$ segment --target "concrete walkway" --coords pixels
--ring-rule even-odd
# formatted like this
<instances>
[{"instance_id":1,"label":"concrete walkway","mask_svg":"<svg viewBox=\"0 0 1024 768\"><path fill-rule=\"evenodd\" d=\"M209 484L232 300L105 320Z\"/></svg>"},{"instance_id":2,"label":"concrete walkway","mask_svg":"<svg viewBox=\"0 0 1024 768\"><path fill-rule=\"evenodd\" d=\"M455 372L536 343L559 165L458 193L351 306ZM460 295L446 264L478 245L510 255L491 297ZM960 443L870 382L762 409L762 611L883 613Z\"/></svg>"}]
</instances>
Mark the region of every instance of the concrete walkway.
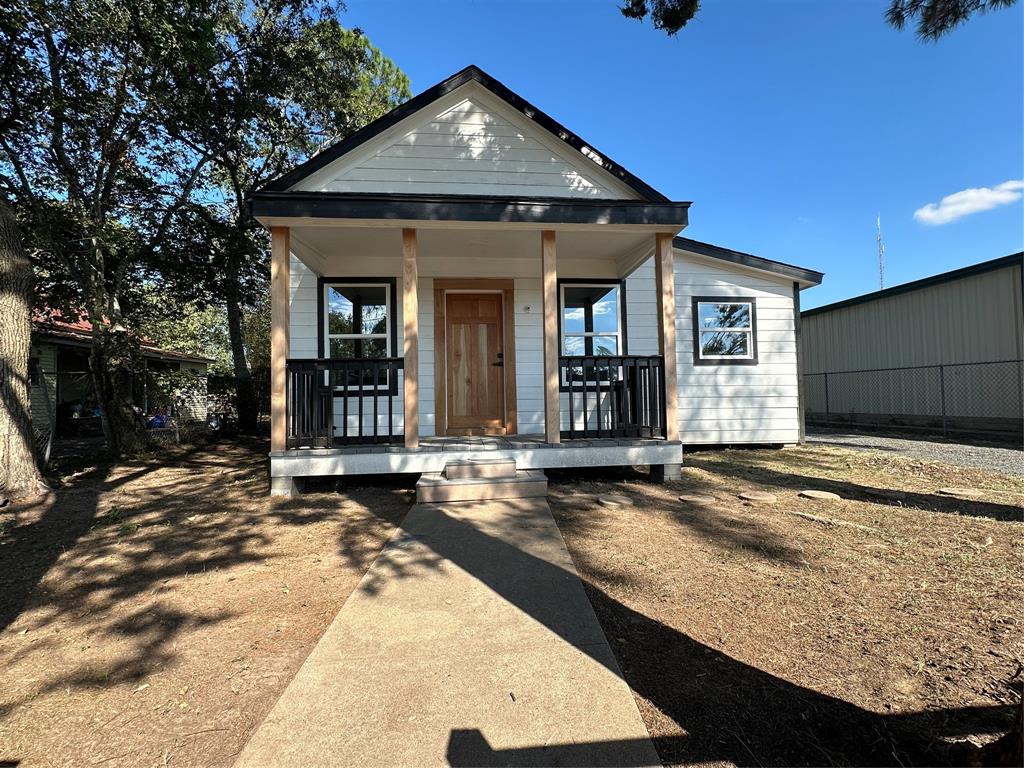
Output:
<instances>
[{"instance_id":1,"label":"concrete walkway","mask_svg":"<svg viewBox=\"0 0 1024 768\"><path fill-rule=\"evenodd\" d=\"M395 536L379 556L237 760L236 766L517 766L637 766L660 765L634 701L593 612L545 499L414 507Z\"/></svg>"}]
</instances>

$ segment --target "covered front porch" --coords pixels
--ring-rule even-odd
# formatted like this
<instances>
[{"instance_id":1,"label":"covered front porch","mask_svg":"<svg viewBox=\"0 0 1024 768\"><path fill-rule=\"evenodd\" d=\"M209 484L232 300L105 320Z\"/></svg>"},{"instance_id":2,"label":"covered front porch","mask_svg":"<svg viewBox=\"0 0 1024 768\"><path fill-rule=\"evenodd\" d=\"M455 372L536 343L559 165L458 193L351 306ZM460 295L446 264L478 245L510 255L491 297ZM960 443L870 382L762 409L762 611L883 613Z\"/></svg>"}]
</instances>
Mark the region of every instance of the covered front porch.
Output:
<instances>
[{"instance_id":1,"label":"covered front porch","mask_svg":"<svg viewBox=\"0 0 1024 768\"><path fill-rule=\"evenodd\" d=\"M500 210L476 200L422 208L418 219L368 219L340 205L344 196L333 196L328 207L295 207L293 199L254 198L254 214L272 230L272 472L275 493L293 493L296 478L319 475L443 471L445 463L488 452L515 459L519 469L645 464L677 470L681 457L676 411L675 310L672 237L685 224L686 204L623 201L506 201Z\"/></svg>"}]
</instances>

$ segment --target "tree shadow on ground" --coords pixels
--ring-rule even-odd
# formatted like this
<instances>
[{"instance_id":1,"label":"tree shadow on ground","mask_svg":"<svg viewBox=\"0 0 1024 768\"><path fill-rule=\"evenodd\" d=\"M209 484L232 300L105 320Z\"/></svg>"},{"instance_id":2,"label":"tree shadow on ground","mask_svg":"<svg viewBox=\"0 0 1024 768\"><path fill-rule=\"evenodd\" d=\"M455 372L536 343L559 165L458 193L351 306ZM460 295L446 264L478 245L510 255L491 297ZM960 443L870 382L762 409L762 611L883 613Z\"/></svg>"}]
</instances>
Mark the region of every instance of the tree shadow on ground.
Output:
<instances>
[{"instance_id":1,"label":"tree shadow on ground","mask_svg":"<svg viewBox=\"0 0 1024 768\"><path fill-rule=\"evenodd\" d=\"M714 459L689 455L686 465L720 475L727 469L734 477L769 486L798 490L811 489L833 492L845 499L892 506L907 507L932 512L989 519L1005 522L1022 521L1022 511L1019 505L977 500L967 500L940 494L890 489L848 481L836 480L776 470L760 465L746 466L731 465L727 468Z\"/></svg>"},{"instance_id":2,"label":"tree shadow on ground","mask_svg":"<svg viewBox=\"0 0 1024 768\"><path fill-rule=\"evenodd\" d=\"M663 762L730 762L739 765L927 765L948 763L952 757L940 740L969 732L1006 730L1010 716L1009 707L968 707L909 714L880 714L787 681L737 660L624 605L593 583L584 582L585 591L613 648L617 664L591 644L577 643L578 617L565 614L564 605L550 598L550 584L571 590L577 575L528 552L529 526L515 527L516 544L481 529L466 514L453 515L441 507L419 505L406 521L416 526L415 541L429 550L416 562L406 560L401 570L382 572L380 578L415 578L420 569L436 568L446 560L475 577L504 599L627 682L634 691L683 728L687 735L658 741L656 745ZM592 765L601 753L602 744L539 745L523 749L490 751L486 733L452 731L447 756L451 765ZM524 513L536 502L491 502ZM416 516L431 515L434 520L417 520Z\"/></svg>"},{"instance_id":3,"label":"tree shadow on ground","mask_svg":"<svg viewBox=\"0 0 1024 768\"><path fill-rule=\"evenodd\" d=\"M87 629L98 651L52 669L24 695L30 697L64 689L114 685L138 680L176 660L178 642L183 635L234 619L236 613L215 607L183 604L177 591L182 579L265 561L272 542L264 524L268 516L287 527L340 519L338 500L312 494L278 506L268 498L265 441L240 439L213 445L186 447L116 464L107 462L70 475L63 487L18 512L15 525L0 535L0 561L14 565L0 573L0 630L11 627L31 634L32 641L4 648L5 657L11 664L63 648L67 641L54 627ZM343 555L364 568L383 544L390 529L371 541L349 536ZM396 524L410 504L382 504L391 524ZM25 702L25 697L6 699L0 716Z\"/></svg>"},{"instance_id":4,"label":"tree shadow on ground","mask_svg":"<svg viewBox=\"0 0 1024 768\"><path fill-rule=\"evenodd\" d=\"M702 508L691 506L673 509L671 516L675 522L690 529L707 541L725 550L751 552L764 559L792 566L807 566L807 554L802 550L793 546L755 522L734 513L702 514ZM576 491L581 481L601 484L620 483L615 489L615 495L630 497L637 515L647 514L650 499L641 494L631 494L632 489L641 490L650 480L650 475L633 468L605 468L600 470L549 472L550 489L557 495L563 485L573 492L559 500L563 508L571 517L572 525L590 530L602 523L593 513L593 497L577 495ZM711 484L687 479L688 493L721 494L721 490Z\"/></svg>"}]
</instances>

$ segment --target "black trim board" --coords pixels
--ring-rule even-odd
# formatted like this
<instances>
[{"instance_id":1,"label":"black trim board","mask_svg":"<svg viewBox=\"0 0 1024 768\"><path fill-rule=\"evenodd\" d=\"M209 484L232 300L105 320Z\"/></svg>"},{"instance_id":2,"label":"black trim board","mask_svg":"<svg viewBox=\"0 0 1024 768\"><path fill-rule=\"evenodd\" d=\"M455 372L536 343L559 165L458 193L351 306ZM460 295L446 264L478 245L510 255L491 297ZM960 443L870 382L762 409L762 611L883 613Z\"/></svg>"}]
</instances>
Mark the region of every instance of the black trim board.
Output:
<instances>
[{"instance_id":1,"label":"black trim board","mask_svg":"<svg viewBox=\"0 0 1024 768\"><path fill-rule=\"evenodd\" d=\"M251 215L256 218L319 218L526 223L535 224L592 224L669 226L681 228L687 226L689 202L652 202L632 200L558 198L527 198L496 196L413 194L401 193L272 192L253 192L248 201Z\"/></svg>"},{"instance_id":2,"label":"black trim board","mask_svg":"<svg viewBox=\"0 0 1024 768\"><path fill-rule=\"evenodd\" d=\"M805 403L805 392L804 387L801 332L800 287L799 282L793 281L793 302L796 362L798 387L798 409L799 443L802 444L806 443Z\"/></svg>"},{"instance_id":3,"label":"black trim board","mask_svg":"<svg viewBox=\"0 0 1024 768\"><path fill-rule=\"evenodd\" d=\"M852 306L906 293L928 287L938 285L1016 265L1024 265L1024 251L924 278L826 305L803 311L801 316L805 318L845 307Z\"/></svg>"},{"instance_id":4,"label":"black trim board","mask_svg":"<svg viewBox=\"0 0 1024 768\"><path fill-rule=\"evenodd\" d=\"M691 319L693 343L693 362L694 366L743 365L749 366L758 364L756 298L743 296L693 296L691 302ZM700 337L701 329L698 324L698 303L751 303L751 358L701 358L700 353Z\"/></svg>"},{"instance_id":5,"label":"black trim board","mask_svg":"<svg viewBox=\"0 0 1024 768\"><path fill-rule=\"evenodd\" d=\"M330 356L325 346L325 321L324 286L332 284L388 284L390 293L389 300L390 309L389 318L391 326L390 338L392 351L391 356L398 357L397 338L397 277L331 277L317 276L317 329L318 357L326 358ZM387 396L397 396L397 377L391 377ZM335 390L334 397L344 397L344 393ZM378 396L383 396L384 392L378 392ZM348 395L353 398L359 395Z\"/></svg>"},{"instance_id":6,"label":"black trim board","mask_svg":"<svg viewBox=\"0 0 1024 768\"><path fill-rule=\"evenodd\" d=\"M823 281L824 273L796 266L733 250L688 238L678 236L673 239L673 247L679 249L753 268L774 273L814 285L818 285Z\"/></svg>"},{"instance_id":7,"label":"black trim board","mask_svg":"<svg viewBox=\"0 0 1024 768\"><path fill-rule=\"evenodd\" d=\"M647 184L552 118L475 65L469 66L429 88L348 137L334 144L282 176L264 185L260 191L284 191L433 102L471 81L476 82L573 149L584 159L617 178L650 202L667 202L668 198ZM585 147L602 157L603 164L599 164L582 152Z\"/></svg>"}]
</instances>

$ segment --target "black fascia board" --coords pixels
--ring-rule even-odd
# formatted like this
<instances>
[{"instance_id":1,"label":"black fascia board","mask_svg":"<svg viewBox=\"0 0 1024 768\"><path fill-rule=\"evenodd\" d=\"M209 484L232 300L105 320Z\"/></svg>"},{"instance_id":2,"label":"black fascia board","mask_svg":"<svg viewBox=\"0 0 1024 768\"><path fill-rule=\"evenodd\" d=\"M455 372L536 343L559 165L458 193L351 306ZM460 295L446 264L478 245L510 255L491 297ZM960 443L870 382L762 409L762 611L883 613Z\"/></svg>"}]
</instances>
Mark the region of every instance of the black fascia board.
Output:
<instances>
[{"instance_id":1,"label":"black fascia board","mask_svg":"<svg viewBox=\"0 0 1024 768\"><path fill-rule=\"evenodd\" d=\"M679 249L753 268L778 274L814 285L821 284L825 273L796 266L733 250L707 243L677 236L673 241L673 246Z\"/></svg>"}]
</instances>

